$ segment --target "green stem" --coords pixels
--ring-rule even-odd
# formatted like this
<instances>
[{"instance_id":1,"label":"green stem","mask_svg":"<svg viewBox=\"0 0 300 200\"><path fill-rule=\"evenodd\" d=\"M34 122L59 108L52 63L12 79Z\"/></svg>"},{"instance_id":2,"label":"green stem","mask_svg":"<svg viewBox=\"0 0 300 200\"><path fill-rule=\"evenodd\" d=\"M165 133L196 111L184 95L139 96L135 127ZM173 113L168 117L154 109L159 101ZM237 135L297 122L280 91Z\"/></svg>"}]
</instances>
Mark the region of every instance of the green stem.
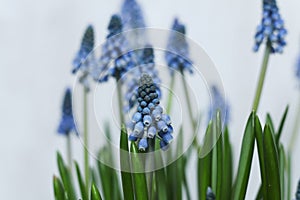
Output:
<instances>
[{"instance_id":1,"label":"green stem","mask_svg":"<svg viewBox=\"0 0 300 200\"><path fill-rule=\"evenodd\" d=\"M116 81L117 86L118 104L119 112L120 120L121 124L124 124L125 120L124 119L123 112L122 108L123 110L122 96L121 85L119 81L119 78L116 78L117 83Z\"/></svg>"},{"instance_id":2,"label":"green stem","mask_svg":"<svg viewBox=\"0 0 300 200\"><path fill-rule=\"evenodd\" d=\"M183 83L184 91L185 95L188 108L189 117L192 125L192 128L195 135L196 133L196 122L193 116L193 114L191 102L188 91L188 89L187 85L184 75L182 68L180 71L181 75L182 83ZM195 139L194 139L192 144L193 144L195 148L199 150L199 144L197 143L196 136Z\"/></svg>"},{"instance_id":3,"label":"green stem","mask_svg":"<svg viewBox=\"0 0 300 200\"><path fill-rule=\"evenodd\" d=\"M257 111L259 104L263 87L266 73L268 64L269 58L271 52L271 48L269 43L267 43L267 44L264 55L263 62L262 64L260 73L258 83L256 90L255 96L252 109L253 111Z\"/></svg>"},{"instance_id":4,"label":"green stem","mask_svg":"<svg viewBox=\"0 0 300 200\"><path fill-rule=\"evenodd\" d=\"M72 171L72 152L71 139L71 135L69 134L67 134L67 146L66 144L67 150L67 155L68 165L71 173Z\"/></svg>"},{"instance_id":5,"label":"green stem","mask_svg":"<svg viewBox=\"0 0 300 200\"><path fill-rule=\"evenodd\" d=\"M172 107L173 93L175 82L175 74L172 75L174 76L172 76L169 88L169 92L168 97L167 106L166 113L169 114L170 114L171 109Z\"/></svg>"},{"instance_id":6,"label":"green stem","mask_svg":"<svg viewBox=\"0 0 300 200\"><path fill-rule=\"evenodd\" d=\"M83 124L84 128L83 132L84 140L84 165L85 175L86 191L89 191L89 164L88 147L88 104L87 100L88 94L88 92L85 87L84 89L83 100L84 107L83 108Z\"/></svg>"},{"instance_id":7,"label":"green stem","mask_svg":"<svg viewBox=\"0 0 300 200\"><path fill-rule=\"evenodd\" d=\"M299 128L300 124L299 125L300 117L300 97L299 95L298 105L297 105L298 107L297 108L296 115L294 123L293 131L292 132L292 136L289 142L289 146L288 146L290 154L291 152L292 154L294 147L295 143L297 139L298 135Z\"/></svg>"}]
</instances>

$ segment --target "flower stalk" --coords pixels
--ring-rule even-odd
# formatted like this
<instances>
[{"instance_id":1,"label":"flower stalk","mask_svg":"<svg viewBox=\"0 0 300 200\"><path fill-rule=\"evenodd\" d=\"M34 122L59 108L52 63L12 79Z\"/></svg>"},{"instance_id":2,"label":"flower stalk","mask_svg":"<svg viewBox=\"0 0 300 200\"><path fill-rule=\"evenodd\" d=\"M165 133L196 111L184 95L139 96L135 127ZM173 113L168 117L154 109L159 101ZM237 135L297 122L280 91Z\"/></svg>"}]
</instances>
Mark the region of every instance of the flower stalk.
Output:
<instances>
[{"instance_id":1,"label":"flower stalk","mask_svg":"<svg viewBox=\"0 0 300 200\"><path fill-rule=\"evenodd\" d=\"M83 127L84 151L84 167L85 175L86 191L90 190L89 189L89 173L90 175L89 168L89 164L88 147L88 100L87 102L88 96L88 91L84 86L83 93Z\"/></svg>"},{"instance_id":2,"label":"flower stalk","mask_svg":"<svg viewBox=\"0 0 300 200\"><path fill-rule=\"evenodd\" d=\"M252 110L256 112L259 106L261 95L263 87L266 74L269 60L269 58L271 51L271 47L269 41L266 46L263 60L260 73L258 82L256 90L255 97L253 103Z\"/></svg>"}]
</instances>

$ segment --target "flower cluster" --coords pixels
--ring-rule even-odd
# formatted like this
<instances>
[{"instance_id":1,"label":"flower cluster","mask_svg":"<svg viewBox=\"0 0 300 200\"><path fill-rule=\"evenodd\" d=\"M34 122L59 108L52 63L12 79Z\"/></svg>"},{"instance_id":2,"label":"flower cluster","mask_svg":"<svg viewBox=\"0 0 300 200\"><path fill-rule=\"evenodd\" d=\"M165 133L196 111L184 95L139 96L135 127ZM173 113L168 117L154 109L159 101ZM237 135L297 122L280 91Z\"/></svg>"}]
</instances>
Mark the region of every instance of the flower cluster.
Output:
<instances>
[{"instance_id":1,"label":"flower cluster","mask_svg":"<svg viewBox=\"0 0 300 200\"><path fill-rule=\"evenodd\" d=\"M191 61L189 58L189 49L188 44L185 37L185 26L178 21L178 19L175 19L172 28L173 32L170 34L167 45L167 50L168 50L165 54L165 59L170 69L170 72L172 76L174 74L174 70L177 70L182 72L185 70L190 71L188 72L193 73L193 71Z\"/></svg>"},{"instance_id":2,"label":"flower cluster","mask_svg":"<svg viewBox=\"0 0 300 200\"><path fill-rule=\"evenodd\" d=\"M124 109L125 113L126 112L133 108L137 101L138 91L138 85L139 77L141 77L141 75L145 73L152 77L154 83L159 85L161 81L158 75L158 71L155 67L154 56L154 51L151 45L146 45L146 47L142 49L136 50L140 52L138 57L137 66L130 71L128 75L128 76L132 76L130 78L126 78L126 82L127 90L125 97L126 103ZM159 87L157 87L158 98L160 99L161 97L161 92Z\"/></svg>"},{"instance_id":3,"label":"flower cluster","mask_svg":"<svg viewBox=\"0 0 300 200\"><path fill-rule=\"evenodd\" d=\"M93 52L95 42L94 39L94 30L93 28L90 24L85 31L84 35L83 35L79 51L77 53L73 61L73 66L72 73L74 74L78 72L78 70L82 71L83 73L81 77L79 79L80 83L89 91L89 87L88 76L91 70L97 66L96 61Z\"/></svg>"},{"instance_id":4,"label":"flower cluster","mask_svg":"<svg viewBox=\"0 0 300 200\"><path fill-rule=\"evenodd\" d=\"M206 200L215 200L216 199L215 195L210 187L207 188L206 196Z\"/></svg>"},{"instance_id":5,"label":"flower cluster","mask_svg":"<svg viewBox=\"0 0 300 200\"><path fill-rule=\"evenodd\" d=\"M128 126L131 132L129 138L130 141L138 141L138 146L139 150L144 151L148 148L148 138L151 139L158 137L160 140L160 145L161 149L166 150L168 146L173 139L172 132L173 134L173 128L171 124L171 120L169 116L163 113L163 107L159 106L160 102L158 98L157 87L153 82L152 78L147 74L143 74L139 81L138 96L138 105L137 112L133 115L131 123Z\"/></svg>"},{"instance_id":6,"label":"flower cluster","mask_svg":"<svg viewBox=\"0 0 300 200\"><path fill-rule=\"evenodd\" d=\"M296 196L296 200L300 200L300 181L299 179L297 190L295 196Z\"/></svg>"},{"instance_id":7,"label":"flower cluster","mask_svg":"<svg viewBox=\"0 0 300 200\"><path fill-rule=\"evenodd\" d=\"M300 56L299 56L296 62L295 69L295 74L297 79L300 80Z\"/></svg>"},{"instance_id":8,"label":"flower cluster","mask_svg":"<svg viewBox=\"0 0 300 200\"><path fill-rule=\"evenodd\" d=\"M145 23L143 13L141 8L139 4L134 0L125 0L122 6L121 11L121 15L124 26L124 31L129 31L126 35L126 36L132 48L138 48L145 45L147 40L146 37L146 31L141 29L141 28L145 28Z\"/></svg>"},{"instance_id":9,"label":"flower cluster","mask_svg":"<svg viewBox=\"0 0 300 200\"><path fill-rule=\"evenodd\" d=\"M125 0L122 6L121 10L121 14L122 20L124 23L124 30L128 30L132 29L141 28L145 27L145 23L142 11L140 5L134 0Z\"/></svg>"},{"instance_id":10,"label":"flower cluster","mask_svg":"<svg viewBox=\"0 0 300 200\"><path fill-rule=\"evenodd\" d=\"M226 102L223 95L222 95L217 86L213 85L211 87L211 91L212 103L209 110L209 116L213 118L215 117L216 112L217 114L218 109L224 118L224 124L227 125L229 121L230 117L230 111L229 106Z\"/></svg>"},{"instance_id":11,"label":"flower cluster","mask_svg":"<svg viewBox=\"0 0 300 200\"><path fill-rule=\"evenodd\" d=\"M133 57L133 51L129 51L129 45L127 39L121 34L122 30L122 22L120 16L114 14L111 19L108 27L109 33L107 37L107 41L105 43L102 47L102 54L100 58L98 67L94 69L92 74L95 80L97 80L100 82L104 82L108 81L109 77L114 77L119 80L123 75L135 65Z\"/></svg>"},{"instance_id":12,"label":"flower cluster","mask_svg":"<svg viewBox=\"0 0 300 200\"><path fill-rule=\"evenodd\" d=\"M68 88L65 92L65 94L62 106L62 118L61 120L57 132L63 135L67 135L71 132L73 131L77 134L78 134L76 128L73 116L72 107L72 97L71 90Z\"/></svg>"},{"instance_id":13,"label":"flower cluster","mask_svg":"<svg viewBox=\"0 0 300 200\"><path fill-rule=\"evenodd\" d=\"M285 37L287 33L287 31L284 27L284 22L279 13L279 8L278 8L275 0L264 0L263 5L263 18L261 23L257 28L255 36L255 44L253 49L256 53L258 51L260 46L263 42L265 38L271 47L272 54L273 53L282 53L283 49L286 44Z\"/></svg>"}]
</instances>

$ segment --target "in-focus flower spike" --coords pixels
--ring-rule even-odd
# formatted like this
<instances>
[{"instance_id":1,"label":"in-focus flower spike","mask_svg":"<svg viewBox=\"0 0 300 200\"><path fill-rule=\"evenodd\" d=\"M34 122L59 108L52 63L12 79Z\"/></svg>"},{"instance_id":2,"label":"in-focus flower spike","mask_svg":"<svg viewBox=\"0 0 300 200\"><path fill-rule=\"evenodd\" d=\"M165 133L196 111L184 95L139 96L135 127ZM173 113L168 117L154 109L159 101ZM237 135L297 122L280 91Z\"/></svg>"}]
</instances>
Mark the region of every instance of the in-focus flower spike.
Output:
<instances>
[{"instance_id":1,"label":"in-focus flower spike","mask_svg":"<svg viewBox=\"0 0 300 200\"><path fill-rule=\"evenodd\" d=\"M119 15L113 15L108 26L109 33L106 41L102 47L102 54L99 60L98 67L93 70L92 75L94 79L100 82L104 82L108 81L109 77L113 77L119 79L129 70L134 66L133 51L129 51L129 45L127 40L123 34L118 34L122 32L122 23L121 19Z\"/></svg>"},{"instance_id":2,"label":"in-focus flower spike","mask_svg":"<svg viewBox=\"0 0 300 200\"><path fill-rule=\"evenodd\" d=\"M215 200L216 199L215 195L210 187L207 188L206 196L206 200Z\"/></svg>"},{"instance_id":3,"label":"in-focus flower spike","mask_svg":"<svg viewBox=\"0 0 300 200\"><path fill-rule=\"evenodd\" d=\"M255 44L253 49L256 53L261 45L264 41L265 41L271 45L272 54L273 53L282 53L283 51L284 46L286 46L285 36L287 35L287 31L284 26L284 22L280 15L278 6L277 5L276 0L263 0L263 17L260 25L258 25L255 36Z\"/></svg>"},{"instance_id":4,"label":"in-focus flower spike","mask_svg":"<svg viewBox=\"0 0 300 200\"><path fill-rule=\"evenodd\" d=\"M153 81L152 77L148 74L143 74L139 80L139 86L137 90L137 94L138 104L137 112L133 115L132 120L128 127L130 133L129 140L133 141L137 141L139 150L143 151L147 150L149 144L147 140L156 138L161 140L160 145L162 150L166 150L173 139L172 132L173 134L173 128L171 124L171 120L169 116L163 113L163 109L159 105L159 97L157 91L157 85ZM156 117L159 115L161 117Z\"/></svg>"},{"instance_id":5,"label":"in-focus flower spike","mask_svg":"<svg viewBox=\"0 0 300 200\"><path fill-rule=\"evenodd\" d=\"M182 72L186 70L187 71L191 73L193 73L192 64L192 62L189 57L189 47L185 37L186 32L185 27L184 25L180 23L178 19L176 18L172 26L172 30L177 32L172 32L169 37L168 41L167 46L168 51L165 54L165 59L170 69L170 72L172 76L174 74L174 70L182 71Z\"/></svg>"},{"instance_id":6,"label":"in-focus flower spike","mask_svg":"<svg viewBox=\"0 0 300 200\"><path fill-rule=\"evenodd\" d=\"M62 109L62 117L57 131L58 131L59 134L66 135L73 131L77 134L78 134L75 124L73 116L72 107L72 96L71 91L69 88L65 91L65 95L63 100Z\"/></svg>"},{"instance_id":7,"label":"in-focus flower spike","mask_svg":"<svg viewBox=\"0 0 300 200\"><path fill-rule=\"evenodd\" d=\"M300 181L299 179L297 190L295 195L296 199L294 200L300 200Z\"/></svg>"},{"instance_id":8,"label":"in-focus flower spike","mask_svg":"<svg viewBox=\"0 0 300 200\"><path fill-rule=\"evenodd\" d=\"M130 44L134 47L143 45L144 46L146 42L146 34L144 31L140 30L132 30L133 29L144 28L145 26L145 22L142 10L140 6L136 1L137 0L124 0L124 3L122 4L121 11L121 15L124 26L124 31L126 31L131 30L131 31L127 38L130 42Z\"/></svg>"},{"instance_id":9,"label":"in-focus flower spike","mask_svg":"<svg viewBox=\"0 0 300 200\"><path fill-rule=\"evenodd\" d=\"M221 93L219 89L216 85L212 85L211 87L211 91L212 103L209 110L209 117L215 118L214 117L218 110L220 111L222 119L224 119L224 124L227 125L229 121L230 117L230 110L229 106L226 102L224 97Z\"/></svg>"},{"instance_id":10,"label":"in-focus flower spike","mask_svg":"<svg viewBox=\"0 0 300 200\"><path fill-rule=\"evenodd\" d=\"M81 43L80 48L75 57L73 61L73 66L72 73L74 74L78 72L78 70L82 71L83 72L80 78L79 79L80 83L88 90L89 90L89 84L88 77L89 73L92 69L96 67L96 62L95 57L93 53L93 51L95 43L94 34L94 30L92 25L89 25L85 31Z\"/></svg>"},{"instance_id":11,"label":"in-focus flower spike","mask_svg":"<svg viewBox=\"0 0 300 200\"><path fill-rule=\"evenodd\" d=\"M142 49L136 51L141 52L139 58L137 62L137 66L132 69L126 76L131 77L126 79L127 92L126 93L125 97L126 103L125 101L124 111L127 112L133 108L136 104L138 101L138 87L139 77L140 77L145 73L152 77L154 84L158 85L159 84L161 83L157 69L155 68L154 55L154 51L151 45L147 45ZM158 99L162 98L161 97L161 91L159 87L155 87L157 88ZM148 105L148 106L151 110L154 106L155 105L152 103ZM147 102L141 102L141 105L145 104Z\"/></svg>"}]
</instances>

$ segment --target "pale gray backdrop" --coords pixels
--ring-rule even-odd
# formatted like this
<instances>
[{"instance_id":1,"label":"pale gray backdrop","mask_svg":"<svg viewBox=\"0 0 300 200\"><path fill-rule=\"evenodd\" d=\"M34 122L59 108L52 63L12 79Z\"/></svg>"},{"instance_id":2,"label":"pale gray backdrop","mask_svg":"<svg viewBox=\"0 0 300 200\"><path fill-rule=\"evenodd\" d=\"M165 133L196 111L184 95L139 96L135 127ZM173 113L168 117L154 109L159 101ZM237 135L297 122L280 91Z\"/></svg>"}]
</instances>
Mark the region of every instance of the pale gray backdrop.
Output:
<instances>
[{"instance_id":1,"label":"pale gray backdrop","mask_svg":"<svg viewBox=\"0 0 300 200\"><path fill-rule=\"evenodd\" d=\"M86 1L70 0L46 0L42 1L26 0L0 0L0 64L1 68L0 79L0 96L1 100L0 109L0 195L1 199L49 200L53 199L52 184L52 175L57 172L55 157L55 150L64 151L64 138L57 136L56 129L60 113L61 95L64 87L68 84L72 84L73 78L70 74L70 62L79 44L83 29L91 22L96 26L98 41L103 41L106 34L106 27L111 14L117 12L121 1L90 0ZM153 27L168 28L174 16L178 16L187 25L188 35L204 47L215 62L223 80L225 89L232 108L231 139L234 144L235 154L235 167L237 162L244 124L250 110L262 56L262 51L256 55L251 51L253 44L253 35L256 27L261 18L261 0L249 1L229 0L225 1L215 0L210 1L198 0L183 1L177 0L141 0L140 2L144 9L148 25ZM293 67L299 48L300 25L299 20L299 10L300 2L296 0L285 1L281 0L278 3L289 33L287 39L288 45L283 55L272 56L259 112L263 121L266 112L270 111L277 125L286 105L290 104L290 111L283 138L284 143L287 144L293 124L299 91L293 72ZM259 165L255 154L248 192L246 199L253 199L259 185ZM293 161L294 174L293 187L294 192L297 180L300 176L299 167L300 163L299 154L300 149L297 145ZM81 160L81 145L74 137L75 155L76 159ZM189 170L189 177L194 177L195 170ZM192 185L192 193L196 194L196 187Z\"/></svg>"}]
</instances>

